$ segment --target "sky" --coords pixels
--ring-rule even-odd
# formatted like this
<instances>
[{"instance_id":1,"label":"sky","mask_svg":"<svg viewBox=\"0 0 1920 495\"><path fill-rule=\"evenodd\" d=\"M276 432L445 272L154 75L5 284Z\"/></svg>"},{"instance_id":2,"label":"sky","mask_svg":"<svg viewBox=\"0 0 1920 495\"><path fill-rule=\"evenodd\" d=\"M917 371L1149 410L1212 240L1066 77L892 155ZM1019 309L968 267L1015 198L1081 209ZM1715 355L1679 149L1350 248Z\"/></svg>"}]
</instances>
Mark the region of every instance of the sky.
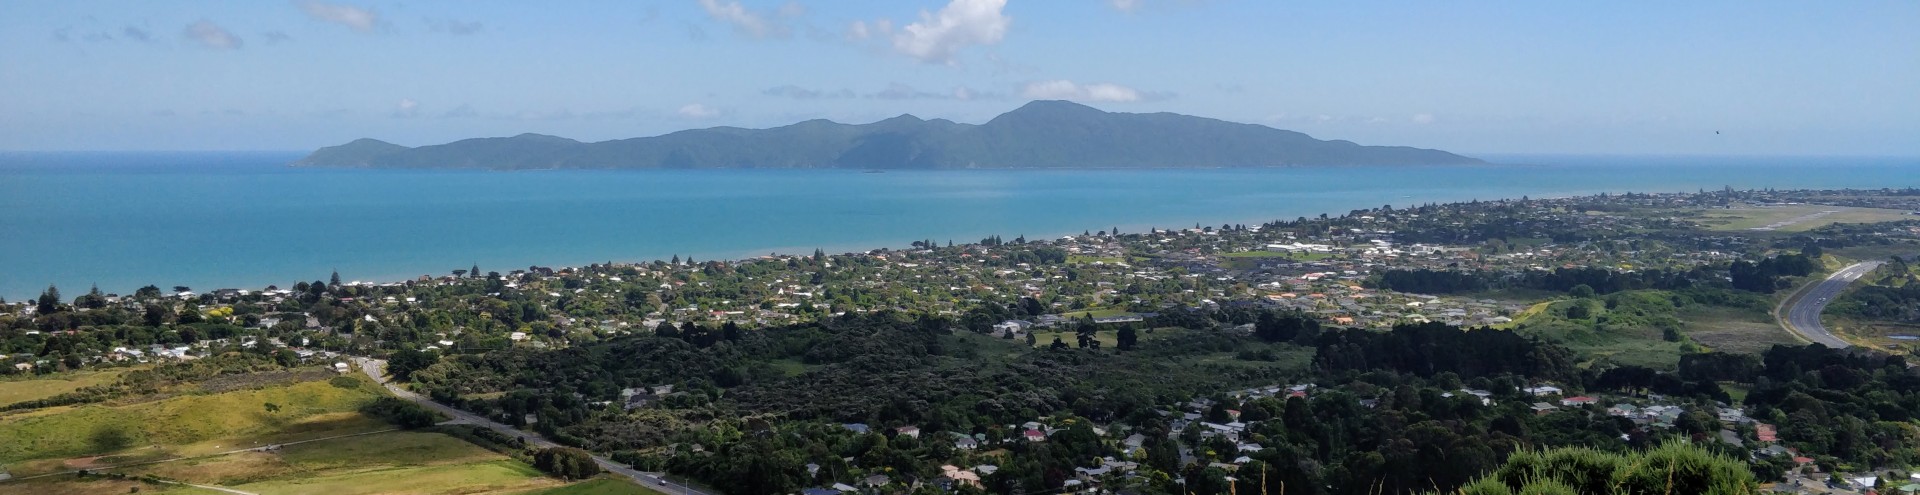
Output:
<instances>
[{"instance_id":1,"label":"sky","mask_svg":"<svg viewBox=\"0 0 1920 495\"><path fill-rule=\"evenodd\" d=\"M0 9L0 150L304 150L369 137L410 146L533 132L596 142L711 126L772 127L815 118L860 124L903 114L978 124L1033 99L1068 99L1116 112L1173 112L1301 131L1317 137L1475 153L1543 153L1920 156L1920 1L1345 2L1270 0L697 0L544 2L343 0L165 1L21 0Z\"/></svg>"}]
</instances>

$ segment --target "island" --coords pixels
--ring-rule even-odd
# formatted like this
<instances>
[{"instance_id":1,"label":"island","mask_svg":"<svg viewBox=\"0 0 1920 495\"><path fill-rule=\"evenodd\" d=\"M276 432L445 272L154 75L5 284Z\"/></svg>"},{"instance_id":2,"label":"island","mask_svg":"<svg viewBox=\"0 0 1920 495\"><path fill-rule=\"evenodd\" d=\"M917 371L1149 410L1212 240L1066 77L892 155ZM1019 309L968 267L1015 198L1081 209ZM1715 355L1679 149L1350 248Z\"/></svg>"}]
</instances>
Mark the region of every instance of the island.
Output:
<instances>
[{"instance_id":1,"label":"island","mask_svg":"<svg viewBox=\"0 0 1920 495\"><path fill-rule=\"evenodd\" d=\"M474 139L411 148L369 138L320 149L291 164L302 167L529 169L591 169L830 168L867 170L985 168L1184 168L1478 164L1480 160L1437 150L1390 146L1365 146L1342 140L1321 141L1301 133L1263 126L1169 113L1134 114L1108 112L1068 101L1034 101L979 125L905 115L858 126L817 119L765 130L727 127L687 130L664 135L588 143L540 134Z\"/></svg>"}]
</instances>

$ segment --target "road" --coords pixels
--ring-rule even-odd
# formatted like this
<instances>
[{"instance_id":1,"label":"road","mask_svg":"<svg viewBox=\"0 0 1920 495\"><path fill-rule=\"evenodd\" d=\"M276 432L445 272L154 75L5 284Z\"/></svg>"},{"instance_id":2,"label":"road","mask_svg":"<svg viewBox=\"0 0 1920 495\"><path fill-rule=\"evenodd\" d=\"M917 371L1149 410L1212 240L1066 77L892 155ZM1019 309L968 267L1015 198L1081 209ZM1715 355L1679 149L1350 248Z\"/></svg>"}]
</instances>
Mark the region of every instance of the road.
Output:
<instances>
[{"instance_id":1,"label":"road","mask_svg":"<svg viewBox=\"0 0 1920 495\"><path fill-rule=\"evenodd\" d=\"M1782 303L1776 315L1783 327L1808 341L1822 344L1832 348L1845 348L1851 345L1832 334L1821 322L1821 315L1828 303L1839 295L1852 283L1881 265L1878 260L1853 264L1841 269L1824 280L1805 286Z\"/></svg>"},{"instance_id":2,"label":"road","mask_svg":"<svg viewBox=\"0 0 1920 495\"><path fill-rule=\"evenodd\" d=\"M422 405L446 415L456 423L471 424L487 428L511 437L524 438L528 444L543 448L561 446L533 432L524 431L477 415L441 404L388 381L384 371L385 362L368 358L355 358L362 371L377 382L383 385L397 397ZM611 473L629 478L639 485L664 493L687 495L717 495L667 479L664 473L655 473L640 471L615 462L598 454L592 454L593 460L603 469Z\"/></svg>"}]
</instances>

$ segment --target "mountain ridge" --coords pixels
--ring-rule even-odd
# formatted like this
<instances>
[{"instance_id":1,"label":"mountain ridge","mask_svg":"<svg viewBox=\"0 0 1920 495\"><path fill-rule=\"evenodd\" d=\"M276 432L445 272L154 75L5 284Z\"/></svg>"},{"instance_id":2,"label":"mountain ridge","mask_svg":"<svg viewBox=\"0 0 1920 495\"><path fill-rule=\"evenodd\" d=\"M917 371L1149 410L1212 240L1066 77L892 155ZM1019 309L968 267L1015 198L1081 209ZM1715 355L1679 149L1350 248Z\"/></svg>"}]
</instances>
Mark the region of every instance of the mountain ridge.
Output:
<instances>
[{"instance_id":1,"label":"mountain ridge","mask_svg":"<svg viewBox=\"0 0 1920 495\"><path fill-rule=\"evenodd\" d=\"M1299 132L1258 125L1171 113L1116 113L1061 100L1036 100L977 125L905 114L866 124L845 124L819 118L766 129L719 127L682 130L656 136L589 142L533 133L504 137L470 138L442 144L408 147L369 138L319 149L290 165L305 167L529 169L770 168L939 169L968 168L1221 168L1238 167L1479 164L1480 160L1443 151L1399 146L1365 146L1342 140L1320 140Z\"/></svg>"}]
</instances>

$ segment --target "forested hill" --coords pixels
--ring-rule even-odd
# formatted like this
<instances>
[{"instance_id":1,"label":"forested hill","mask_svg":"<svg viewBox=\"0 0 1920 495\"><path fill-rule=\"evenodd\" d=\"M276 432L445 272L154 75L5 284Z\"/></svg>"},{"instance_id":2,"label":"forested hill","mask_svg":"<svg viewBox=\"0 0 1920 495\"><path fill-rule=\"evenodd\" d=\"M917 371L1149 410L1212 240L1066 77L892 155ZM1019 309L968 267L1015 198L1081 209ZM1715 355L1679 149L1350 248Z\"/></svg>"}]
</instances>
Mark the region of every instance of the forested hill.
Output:
<instances>
[{"instance_id":1,"label":"forested hill","mask_svg":"<svg viewBox=\"0 0 1920 495\"><path fill-rule=\"evenodd\" d=\"M481 138L410 148L368 138L318 150L292 165L323 167L533 169L560 168L834 168L873 169L1030 168L1194 168L1326 165L1437 165L1482 163L1476 159L1432 149L1361 145L1341 140L1322 141L1298 132L1171 113L1113 113L1066 101L1034 101L977 126L939 119L924 120L908 114L859 126L816 119L770 129L722 127L681 131L664 135L589 143L535 133L503 138Z\"/></svg>"}]
</instances>

